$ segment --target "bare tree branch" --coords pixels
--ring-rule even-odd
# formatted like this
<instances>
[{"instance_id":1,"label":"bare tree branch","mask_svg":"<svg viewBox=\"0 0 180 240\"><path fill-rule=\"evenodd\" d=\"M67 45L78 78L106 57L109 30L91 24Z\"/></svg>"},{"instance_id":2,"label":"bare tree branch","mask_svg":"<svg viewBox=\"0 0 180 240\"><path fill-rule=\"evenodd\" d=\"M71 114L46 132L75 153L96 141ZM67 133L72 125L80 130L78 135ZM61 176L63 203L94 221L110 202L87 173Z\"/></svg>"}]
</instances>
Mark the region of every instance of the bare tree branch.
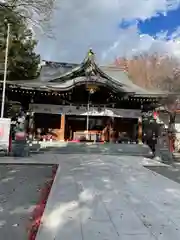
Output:
<instances>
[{"instance_id":1,"label":"bare tree branch","mask_svg":"<svg viewBox=\"0 0 180 240\"><path fill-rule=\"evenodd\" d=\"M128 72L129 75L134 83L147 89L156 90L158 89L169 92L175 92L180 91L180 63L178 59L166 56L159 56L158 54L152 55L142 54L144 55L133 57L135 58L129 59L119 59L115 61L115 64L119 66L122 69Z\"/></svg>"},{"instance_id":2,"label":"bare tree branch","mask_svg":"<svg viewBox=\"0 0 180 240\"><path fill-rule=\"evenodd\" d=\"M55 4L55 0L8 0L4 1L0 0L0 7L6 8L7 10L15 12L24 19L29 26L37 28L47 32L47 30L49 30L52 14Z\"/></svg>"},{"instance_id":3,"label":"bare tree branch","mask_svg":"<svg viewBox=\"0 0 180 240\"><path fill-rule=\"evenodd\" d=\"M142 54L144 55L133 57L135 58L129 59L116 59L115 64L125 71L127 71L133 82L138 85L147 89L155 90L159 89L167 93L167 97L159 103L162 109L168 113L170 118L169 128L172 128L172 126L175 122L176 111L178 107L178 103L180 98L180 64L179 59L167 56L159 56L158 54L152 55Z\"/></svg>"}]
</instances>

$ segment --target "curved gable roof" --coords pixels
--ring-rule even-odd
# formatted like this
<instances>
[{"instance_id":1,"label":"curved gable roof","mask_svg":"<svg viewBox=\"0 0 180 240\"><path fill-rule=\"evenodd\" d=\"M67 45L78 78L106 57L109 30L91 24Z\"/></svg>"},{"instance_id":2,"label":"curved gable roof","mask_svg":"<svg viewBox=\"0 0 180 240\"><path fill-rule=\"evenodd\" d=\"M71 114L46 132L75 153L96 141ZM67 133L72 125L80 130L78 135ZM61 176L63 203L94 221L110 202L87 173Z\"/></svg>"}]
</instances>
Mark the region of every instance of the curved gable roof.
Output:
<instances>
[{"instance_id":1,"label":"curved gable roof","mask_svg":"<svg viewBox=\"0 0 180 240\"><path fill-rule=\"evenodd\" d=\"M66 82L68 86L68 81L71 81L72 78L83 77L87 77L87 72L90 70L94 71L96 77L100 77L106 79L110 83L114 85L117 85L117 88L122 91L127 93L130 92L136 94L142 95L153 94L162 94L162 92L154 92L145 89L133 83L125 72L115 66L99 66L95 63L94 58L90 58L87 56L81 64L68 71L56 78L50 80L49 82L53 83L57 83L61 84ZM99 82L101 81L100 79Z\"/></svg>"},{"instance_id":2,"label":"curved gable roof","mask_svg":"<svg viewBox=\"0 0 180 240\"><path fill-rule=\"evenodd\" d=\"M13 85L20 87L29 89L50 90L67 90L79 84L87 83L87 81L92 83L103 84L108 86L115 90L126 93L132 93L136 95L146 95L152 96L165 94L161 92L151 92L136 85L131 81L126 73L119 68L115 66L99 66L95 63L94 54L92 53L89 57L88 53L84 61L80 64L66 63L48 62L44 62L44 65L42 66L40 76L36 80L28 81L15 81L7 82L8 84Z\"/></svg>"}]
</instances>

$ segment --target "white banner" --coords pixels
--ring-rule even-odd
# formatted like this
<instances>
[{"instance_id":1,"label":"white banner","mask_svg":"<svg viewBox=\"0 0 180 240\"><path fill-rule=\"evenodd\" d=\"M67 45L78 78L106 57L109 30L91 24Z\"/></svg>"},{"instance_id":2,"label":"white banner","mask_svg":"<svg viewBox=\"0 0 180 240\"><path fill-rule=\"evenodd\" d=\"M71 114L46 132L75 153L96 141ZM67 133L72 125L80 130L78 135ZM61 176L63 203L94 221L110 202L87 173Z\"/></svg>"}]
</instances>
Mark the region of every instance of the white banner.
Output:
<instances>
[{"instance_id":1,"label":"white banner","mask_svg":"<svg viewBox=\"0 0 180 240\"><path fill-rule=\"evenodd\" d=\"M7 118L0 118L0 148L5 150L8 149L9 143L9 139L10 129L11 119Z\"/></svg>"},{"instance_id":2,"label":"white banner","mask_svg":"<svg viewBox=\"0 0 180 240\"><path fill-rule=\"evenodd\" d=\"M93 116L105 116L114 117L133 118L137 118L141 117L141 110L127 109L104 108L91 107L89 108L89 112L87 111L87 107L75 106L52 105L40 104L30 104L29 108L35 113L55 114L58 114L63 115L61 114L70 115L75 115L79 116L81 115L88 116L86 115Z\"/></svg>"}]
</instances>

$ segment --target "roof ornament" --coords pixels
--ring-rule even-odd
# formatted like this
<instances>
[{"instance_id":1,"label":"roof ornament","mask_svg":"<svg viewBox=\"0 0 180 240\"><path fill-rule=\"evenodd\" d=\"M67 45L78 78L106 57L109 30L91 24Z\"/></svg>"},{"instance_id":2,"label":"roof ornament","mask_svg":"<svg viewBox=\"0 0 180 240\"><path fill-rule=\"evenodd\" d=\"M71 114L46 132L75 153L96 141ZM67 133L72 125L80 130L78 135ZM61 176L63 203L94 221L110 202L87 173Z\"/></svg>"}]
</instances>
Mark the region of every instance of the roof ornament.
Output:
<instances>
[{"instance_id":1,"label":"roof ornament","mask_svg":"<svg viewBox=\"0 0 180 240\"><path fill-rule=\"evenodd\" d=\"M93 48L90 48L87 55L88 60L91 60L89 61L94 62L94 59L95 55L92 49Z\"/></svg>"},{"instance_id":2,"label":"roof ornament","mask_svg":"<svg viewBox=\"0 0 180 240\"><path fill-rule=\"evenodd\" d=\"M89 78L93 75L94 75L94 65L92 59L94 55L93 51L91 50L93 49L90 49L87 54L85 61L85 68L84 68L86 76Z\"/></svg>"},{"instance_id":3,"label":"roof ornament","mask_svg":"<svg viewBox=\"0 0 180 240\"><path fill-rule=\"evenodd\" d=\"M90 77L91 76L95 76L95 63L94 59L95 55L92 49L93 48L90 48L87 54L86 61L85 59L86 65L86 70L85 68L86 75Z\"/></svg>"}]
</instances>

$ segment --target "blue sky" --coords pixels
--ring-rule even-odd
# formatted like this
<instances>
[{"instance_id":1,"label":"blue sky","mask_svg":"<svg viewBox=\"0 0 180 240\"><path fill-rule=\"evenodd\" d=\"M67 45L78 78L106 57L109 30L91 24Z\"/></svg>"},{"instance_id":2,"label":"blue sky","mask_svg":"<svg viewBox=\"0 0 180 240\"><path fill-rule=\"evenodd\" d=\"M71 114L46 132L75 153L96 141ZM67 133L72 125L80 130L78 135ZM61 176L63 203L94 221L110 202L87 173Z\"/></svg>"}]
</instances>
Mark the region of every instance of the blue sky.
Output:
<instances>
[{"instance_id":1,"label":"blue sky","mask_svg":"<svg viewBox=\"0 0 180 240\"><path fill-rule=\"evenodd\" d=\"M170 54L180 57L180 25L180 0L85 0L67 0L69 1L56 0L56 4L51 21L54 38L50 39L44 34L37 33L37 37L39 41L37 50L41 55L43 59L52 61L73 62L81 62L90 47L94 50L98 61L104 63L112 63L116 57L130 57L135 54L141 54L144 50L150 54L157 52L161 54Z\"/></svg>"},{"instance_id":2,"label":"blue sky","mask_svg":"<svg viewBox=\"0 0 180 240\"><path fill-rule=\"evenodd\" d=\"M165 16L162 14L157 15L159 16L153 17L144 21L139 21L138 24L138 28L141 34L147 34L156 37L156 34L160 32L164 32L166 31L168 32L167 37L168 35L168 39L171 38L172 33L180 26L180 6L179 8L167 12Z\"/></svg>"}]
</instances>

